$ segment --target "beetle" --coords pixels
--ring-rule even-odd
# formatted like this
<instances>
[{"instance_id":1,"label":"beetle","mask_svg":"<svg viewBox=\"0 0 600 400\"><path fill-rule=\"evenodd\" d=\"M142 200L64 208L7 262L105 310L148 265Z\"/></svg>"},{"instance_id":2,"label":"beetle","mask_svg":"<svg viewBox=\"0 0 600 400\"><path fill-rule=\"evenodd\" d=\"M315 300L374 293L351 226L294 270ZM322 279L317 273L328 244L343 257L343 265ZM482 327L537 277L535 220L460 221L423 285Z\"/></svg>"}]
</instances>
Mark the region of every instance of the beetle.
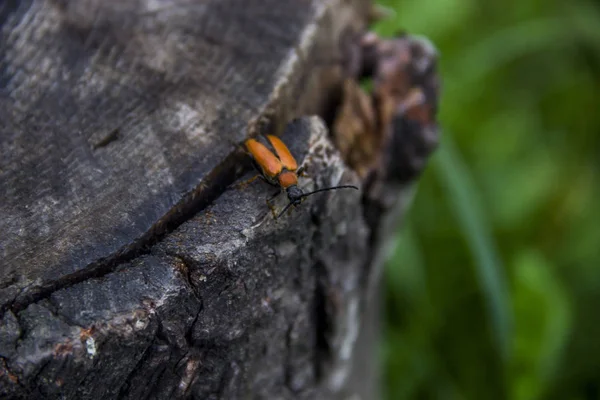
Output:
<instances>
[{"instance_id":1,"label":"beetle","mask_svg":"<svg viewBox=\"0 0 600 400\"><path fill-rule=\"evenodd\" d=\"M281 190L286 192L289 202L279 215L273 214L275 219L277 219L286 212L290 206L297 206L307 197L319 192L347 188L358 190L358 187L351 185L344 185L318 189L305 194L298 186L298 165L296 160L282 140L276 136L272 135L266 135L267 140L272 148L272 150L256 139L252 138L246 140L244 144L257 169L262 173L256 177L261 177L267 182L275 186L279 186ZM270 199L267 199L267 203L273 212L270 201L281 193L279 192Z\"/></svg>"}]
</instances>

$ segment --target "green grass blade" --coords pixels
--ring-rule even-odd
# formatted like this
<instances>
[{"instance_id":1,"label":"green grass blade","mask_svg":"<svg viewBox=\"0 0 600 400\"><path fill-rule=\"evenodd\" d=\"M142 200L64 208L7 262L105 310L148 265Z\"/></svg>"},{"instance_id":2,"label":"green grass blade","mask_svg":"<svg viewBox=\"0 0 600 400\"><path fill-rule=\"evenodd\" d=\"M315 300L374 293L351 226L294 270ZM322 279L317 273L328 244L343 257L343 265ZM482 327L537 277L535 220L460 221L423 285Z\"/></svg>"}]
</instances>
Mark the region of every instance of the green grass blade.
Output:
<instances>
[{"instance_id":1,"label":"green grass blade","mask_svg":"<svg viewBox=\"0 0 600 400\"><path fill-rule=\"evenodd\" d=\"M478 194L467 166L450 138L446 135L433 162L436 175L445 189L453 211L475 261L476 272L489 309L494 334L500 355L504 361L508 361L512 331L512 316L507 289L507 285L503 267L496 252L495 246Z\"/></svg>"}]
</instances>

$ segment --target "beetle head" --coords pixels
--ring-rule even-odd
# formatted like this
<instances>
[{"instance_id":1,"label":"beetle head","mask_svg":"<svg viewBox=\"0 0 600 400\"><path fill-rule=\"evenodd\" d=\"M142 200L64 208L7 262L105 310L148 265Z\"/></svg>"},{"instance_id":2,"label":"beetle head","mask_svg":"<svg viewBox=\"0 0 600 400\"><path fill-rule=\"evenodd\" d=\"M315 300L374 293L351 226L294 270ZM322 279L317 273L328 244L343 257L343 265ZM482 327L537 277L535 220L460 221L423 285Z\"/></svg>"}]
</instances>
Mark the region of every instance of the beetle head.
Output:
<instances>
[{"instance_id":1,"label":"beetle head","mask_svg":"<svg viewBox=\"0 0 600 400\"><path fill-rule=\"evenodd\" d=\"M301 189L297 186L296 185L292 185L286 189L288 198L291 204L295 206L299 205L302 201L305 196Z\"/></svg>"}]
</instances>

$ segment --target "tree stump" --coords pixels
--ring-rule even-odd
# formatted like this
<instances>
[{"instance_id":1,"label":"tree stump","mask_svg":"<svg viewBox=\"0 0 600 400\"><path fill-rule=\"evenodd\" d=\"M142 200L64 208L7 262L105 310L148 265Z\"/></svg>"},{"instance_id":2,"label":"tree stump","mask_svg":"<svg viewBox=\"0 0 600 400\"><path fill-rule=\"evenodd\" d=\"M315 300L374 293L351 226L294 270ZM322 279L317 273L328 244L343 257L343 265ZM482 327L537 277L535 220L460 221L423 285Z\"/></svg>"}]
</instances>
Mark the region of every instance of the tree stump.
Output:
<instances>
[{"instance_id":1,"label":"tree stump","mask_svg":"<svg viewBox=\"0 0 600 400\"><path fill-rule=\"evenodd\" d=\"M388 241L411 198L412 185L437 142L435 52L425 40L404 36L386 42L365 34L373 8L368 0L230 0L196 1L11 0L0 3L0 270L0 398L87 399L179 399L377 398L378 388L375 352L378 315L376 288ZM249 158L240 148L247 137L268 133L280 135L308 173L299 183L305 190L344 183L359 185L362 190L321 192L276 220L264 202L275 190L260 180L244 186L235 181L252 176ZM366 75L374 78L375 92L366 95L355 82ZM285 206L284 194L276 202L276 208ZM421 96L414 102L415 87Z\"/></svg>"}]
</instances>

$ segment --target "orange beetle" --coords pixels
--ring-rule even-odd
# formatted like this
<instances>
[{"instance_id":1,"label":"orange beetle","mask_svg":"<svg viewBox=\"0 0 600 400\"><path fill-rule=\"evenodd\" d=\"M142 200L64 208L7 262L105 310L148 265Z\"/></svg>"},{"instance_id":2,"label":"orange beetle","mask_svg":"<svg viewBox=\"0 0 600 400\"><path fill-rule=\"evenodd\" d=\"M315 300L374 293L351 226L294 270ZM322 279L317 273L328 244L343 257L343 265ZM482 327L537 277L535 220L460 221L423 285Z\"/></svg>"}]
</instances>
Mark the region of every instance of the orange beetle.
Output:
<instances>
[{"instance_id":1,"label":"orange beetle","mask_svg":"<svg viewBox=\"0 0 600 400\"><path fill-rule=\"evenodd\" d=\"M319 189L311 192L305 193L298 187L298 181L297 174L298 166L296 160L282 140L273 135L266 135L267 138L274 152L257 140L252 138L246 140L245 146L257 167L261 172L264 179L269 183L286 191L289 200L288 204L279 215L275 216L276 219L283 215L288 208L293 205L296 206L300 204L303 199L318 192L346 188L350 188L358 190L358 187L351 185L344 185ZM270 206L269 200L266 201Z\"/></svg>"}]
</instances>

